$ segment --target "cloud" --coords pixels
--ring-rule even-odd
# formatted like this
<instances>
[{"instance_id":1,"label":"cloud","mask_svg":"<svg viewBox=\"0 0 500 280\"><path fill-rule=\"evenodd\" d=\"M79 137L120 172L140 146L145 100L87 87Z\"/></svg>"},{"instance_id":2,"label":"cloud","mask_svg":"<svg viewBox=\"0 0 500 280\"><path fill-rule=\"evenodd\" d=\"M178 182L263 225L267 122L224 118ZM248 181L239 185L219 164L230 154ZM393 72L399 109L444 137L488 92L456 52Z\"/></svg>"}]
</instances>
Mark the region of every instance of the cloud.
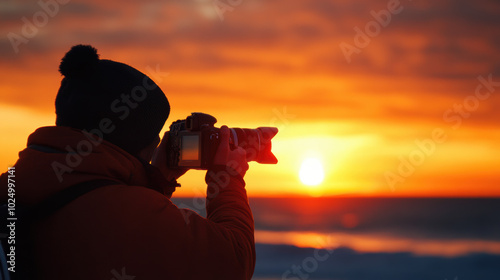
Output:
<instances>
[{"instance_id":1,"label":"cloud","mask_svg":"<svg viewBox=\"0 0 500 280\"><path fill-rule=\"evenodd\" d=\"M403 11L391 16L391 22L376 36L347 62L339 44L343 42L354 45L355 27L363 29L367 23L374 20L370 12L386 9L388 1L256 1L245 1L224 14L224 21L220 20L209 1L81 1L75 0L64 6L28 43L20 45L20 54L14 54L7 32L21 32L22 16L31 17L38 8L36 2L20 4L10 1L0 7L0 49L0 100L5 103L53 114L54 100L61 78L57 70L60 59L73 44L86 43L97 47L102 57L126 63L144 72L157 66L171 75L159 84L181 115L194 109L215 112L221 116L252 116L256 123L268 120L273 108L286 107L297 116L299 122L349 123L360 129L379 131L381 136L393 136L395 130L407 133L393 141L412 141L413 135L423 134L443 124L443 113L473 94L478 83L477 76L492 74L493 81L500 81L500 5L494 1L401 1ZM479 131L496 129L500 115L500 99L493 96L480 104L470 117L463 119L467 132L479 136Z\"/></svg>"}]
</instances>

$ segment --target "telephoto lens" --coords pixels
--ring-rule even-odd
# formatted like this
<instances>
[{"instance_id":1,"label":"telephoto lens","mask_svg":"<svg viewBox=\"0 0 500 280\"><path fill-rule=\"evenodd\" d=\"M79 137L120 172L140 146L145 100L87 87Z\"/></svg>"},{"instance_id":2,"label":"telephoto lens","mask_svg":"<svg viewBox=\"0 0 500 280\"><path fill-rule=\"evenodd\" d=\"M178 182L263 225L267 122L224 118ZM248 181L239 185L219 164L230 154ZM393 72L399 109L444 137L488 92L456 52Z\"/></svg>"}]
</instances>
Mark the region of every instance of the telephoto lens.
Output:
<instances>
[{"instance_id":1,"label":"telephoto lens","mask_svg":"<svg viewBox=\"0 0 500 280\"><path fill-rule=\"evenodd\" d=\"M208 114L195 112L183 120L177 120L171 124L167 147L167 165L171 168L176 168L180 167L198 169L207 169L213 166L213 159L220 143L220 129L213 126L217 122L216 118ZM278 132L277 127L260 127L255 129L241 128L230 128L230 146L232 150L238 147L243 148L246 152L247 161L253 161L265 164L276 164L278 161L271 150L272 146L271 140Z\"/></svg>"},{"instance_id":2,"label":"telephoto lens","mask_svg":"<svg viewBox=\"0 0 500 280\"><path fill-rule=\"evenodd\" d=\"M271 139L278 133L278 129L275 127L260 127L256 129L238 128L230 128L230 144L232 148L241 147L246 150L247 157L247 161L255 161L264 164L275 164L279 161L272 152L272 144Z\"/></svg>"}]
</instances>

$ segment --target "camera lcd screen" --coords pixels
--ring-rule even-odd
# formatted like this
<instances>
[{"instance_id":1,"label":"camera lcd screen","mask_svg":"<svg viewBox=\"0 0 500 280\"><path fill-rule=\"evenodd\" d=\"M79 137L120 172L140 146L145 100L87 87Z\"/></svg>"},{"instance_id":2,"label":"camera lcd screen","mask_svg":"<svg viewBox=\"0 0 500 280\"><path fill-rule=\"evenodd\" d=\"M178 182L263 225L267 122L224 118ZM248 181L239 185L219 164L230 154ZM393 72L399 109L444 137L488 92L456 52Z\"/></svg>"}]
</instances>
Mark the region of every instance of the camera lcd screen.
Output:
<instances>
[{"instance_id":1,"label":"camera lcd screen","mask_svg":"<svg viewBox=\"0 0 500 280\"><path fill-rule=\"evenodd\" d=\"M199 160L199 135L185 135L181 137L183 138L182 139L181 160L185 161L192 160Z\"/></svg>"}]
</instances>

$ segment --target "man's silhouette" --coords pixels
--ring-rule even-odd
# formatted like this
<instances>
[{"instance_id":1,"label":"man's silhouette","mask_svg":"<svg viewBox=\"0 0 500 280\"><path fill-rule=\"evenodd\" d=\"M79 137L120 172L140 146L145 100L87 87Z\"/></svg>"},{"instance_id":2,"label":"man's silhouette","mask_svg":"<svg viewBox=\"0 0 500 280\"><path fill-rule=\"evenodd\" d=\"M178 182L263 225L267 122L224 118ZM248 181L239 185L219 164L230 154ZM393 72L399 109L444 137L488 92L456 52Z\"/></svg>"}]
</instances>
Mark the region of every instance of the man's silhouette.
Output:
<instances>
[{"instance_id":1,"label":"man's silhouette","mask_svg":"<svg viewBox=\"0 0 500 280\"><path fill-rule=\"evenodd\" d=\"M144 74L125 64L99 58L96 50L90 46L79 45L74 47L63 57L59 70L64 77L56 99L56 126L41 127L29 136L26 149L22 150L15 165L16 184L15 189L16 207L38 212L30 222L29 250L33 266L28 269L39 279L136 279L251 279L255 264L254 227L252 214L248 204L243 177L248 167L243 149L229 150L229 128L221 127L221 143L216 154L215 167L207 171L206 181L207 185L206 219L189 210L177 208L170 200L176 181L187 170L169 170L166 163L167 133L160 144L159 133L168 117L170 109L169 102L159 87ZM0 203L7 203L7 172L1 175ZM62 197L66 201L57 206Z\"/></svg>"}]
</instances>

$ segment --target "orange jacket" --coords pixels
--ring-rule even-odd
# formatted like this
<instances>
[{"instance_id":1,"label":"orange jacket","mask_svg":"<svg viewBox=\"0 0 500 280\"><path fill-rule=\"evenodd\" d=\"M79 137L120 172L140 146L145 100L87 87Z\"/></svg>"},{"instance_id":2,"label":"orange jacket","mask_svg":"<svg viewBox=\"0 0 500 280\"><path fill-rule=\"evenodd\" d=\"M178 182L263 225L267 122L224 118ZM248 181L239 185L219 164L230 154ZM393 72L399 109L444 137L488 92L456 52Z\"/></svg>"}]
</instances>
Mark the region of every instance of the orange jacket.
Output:
<instances>
[{"instance_id":1,"label":"orange jacket","mask_svg":"<svg viewBox=\"0 0 500 280\"><path fill-rule=\"evenodd\" d=\"M139 160L109 142L97 142L78 130L65 127L41 127L29 136L26 150L19 152L19 158L15 165L16 193L16 205L34 205L63 189L83 181L98 179L112 179L123 183L99 188L81 196L41 222L34 230L34 255L40 279L133 279L137 280L156 279L251 279L255 264L255 252L253 219L244 187L244 182L241 177L226 177L230 180L220 187L221 180L215 180L207 175L206 182L212 186L220 186L216 194L207 198L206 209L208 214L206 219L188 209L179 209L165 196L156 191L146 187L150 181L144 167ZM1 177L0 203L7 203L7 177L5 172Z\"/></svg>"}]
</instances>

